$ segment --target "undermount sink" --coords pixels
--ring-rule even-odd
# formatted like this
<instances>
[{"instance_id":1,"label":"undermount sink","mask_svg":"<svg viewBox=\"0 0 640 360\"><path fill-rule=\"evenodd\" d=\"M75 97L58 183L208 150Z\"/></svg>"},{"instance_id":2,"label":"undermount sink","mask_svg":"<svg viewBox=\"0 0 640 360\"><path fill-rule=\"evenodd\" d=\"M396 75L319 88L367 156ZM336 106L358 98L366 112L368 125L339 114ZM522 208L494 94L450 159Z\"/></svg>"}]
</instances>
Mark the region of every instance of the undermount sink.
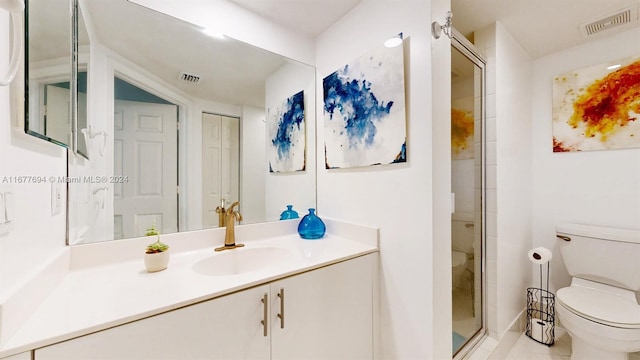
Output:
<instances>
[{"instance_id":1,"label":"undermount sink","mask_svg":"<svg viewBox=\"0 0 640 360\"><path fill-rule=\"evenodd\" d=\"M234 275L257 271L279 264L292 258L291 252L282 248L274 247L248 248L244 247L231 250L226 250L196 262L193 267L195 272L205 275L219 276L230 275Z\"/></svg>"}]
</instances>

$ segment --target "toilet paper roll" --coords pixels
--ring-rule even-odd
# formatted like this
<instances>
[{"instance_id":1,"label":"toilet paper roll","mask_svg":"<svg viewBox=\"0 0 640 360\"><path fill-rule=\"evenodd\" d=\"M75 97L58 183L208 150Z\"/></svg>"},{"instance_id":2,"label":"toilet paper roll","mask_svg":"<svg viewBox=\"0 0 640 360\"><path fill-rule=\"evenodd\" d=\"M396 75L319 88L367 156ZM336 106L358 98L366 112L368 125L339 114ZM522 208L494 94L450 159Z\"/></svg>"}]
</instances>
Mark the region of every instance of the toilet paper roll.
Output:
<instances>
[{"instance_id":1,"label":"toilet paper roll","mask_svg":"<svg viewBox=\"0 0 640 360\"><path fill-rule=\"evenodd\" d=\"M538 319L532 319L530 326L530 334L527 335L538 342L546 344L550 342L549 336L546 336L547 327L551 325L547 323Z\"/></svg>"},{"instance_id":2,"label":"toilet paper roll","mask_svg":"<svg viewBox=\"0 0 640 360\"><path fill-rule=\"evenodd\" d=\"M531 261L536 264L545 264L549 262L552 258L552 252L548 249L544 247L537 247L532 249L528 251L528 256Z\"/></svg>"}]
</instances>

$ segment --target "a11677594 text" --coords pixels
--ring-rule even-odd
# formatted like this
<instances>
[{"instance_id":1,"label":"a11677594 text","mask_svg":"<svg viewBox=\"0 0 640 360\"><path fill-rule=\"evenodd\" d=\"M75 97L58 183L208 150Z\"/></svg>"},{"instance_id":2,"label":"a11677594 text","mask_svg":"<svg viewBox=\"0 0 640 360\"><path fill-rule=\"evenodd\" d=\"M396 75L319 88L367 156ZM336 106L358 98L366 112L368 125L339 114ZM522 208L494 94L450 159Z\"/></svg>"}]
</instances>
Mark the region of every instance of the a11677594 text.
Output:
<instances>
[{"instance_id":1,"label":"a11677594 text","mask_svg":"<svg viewBox=\"0 0 640 360\"><path fill-rule=\"evenodd\" d=\"M17 176L4 176L0 177L0 183L5 184L27 184L50 183L89 183L93 184L122 183L126 183L129 181L128 176L75 176L71 177L67 176L44 176L22 175Z\"/></svg>"}]
</instances>

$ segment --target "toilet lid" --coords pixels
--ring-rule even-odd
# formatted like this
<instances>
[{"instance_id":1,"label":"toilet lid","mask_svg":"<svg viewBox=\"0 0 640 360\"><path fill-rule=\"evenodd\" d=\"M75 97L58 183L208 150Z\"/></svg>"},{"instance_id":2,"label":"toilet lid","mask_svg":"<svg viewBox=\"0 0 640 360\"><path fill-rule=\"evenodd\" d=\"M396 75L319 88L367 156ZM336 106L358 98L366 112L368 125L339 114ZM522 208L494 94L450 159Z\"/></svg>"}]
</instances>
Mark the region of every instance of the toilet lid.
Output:
<instances>
[{"instance_id":1,"label":"toilet lid","mask_svg":"<svg viewBox=\"0 0 640 360\"><path fill-rule=\"evenodd\" d=\"M466 260L466 254L461 252L453 251L452 254L452 267L457 267L465 264Z\"/></svg>"},{"instance_id":2,"label":"toilet lid","mask_svg":"<svg viewBox=\"0 0 640 360\"><path fill-rule=\"evenodd\" d=\"M640 328L640 305L634 302L616 295L599 290L583 287L570 286L557 291L557 300L569 310L581 316L590 320L614 327L627 328Z\"/></svg>"}]
</instances>

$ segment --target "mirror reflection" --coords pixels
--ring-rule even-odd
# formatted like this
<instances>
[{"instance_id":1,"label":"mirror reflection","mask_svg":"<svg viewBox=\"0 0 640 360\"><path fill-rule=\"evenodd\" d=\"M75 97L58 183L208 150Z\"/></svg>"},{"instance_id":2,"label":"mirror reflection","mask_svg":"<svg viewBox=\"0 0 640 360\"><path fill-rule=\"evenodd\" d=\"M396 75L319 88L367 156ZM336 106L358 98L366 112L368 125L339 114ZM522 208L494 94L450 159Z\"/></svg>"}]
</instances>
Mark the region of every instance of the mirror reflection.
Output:
<instances>
[{"instance_id":1,"label":"mirror reflection","mask_svg":"<svg viewBox=\"0 0 640 360\"><path fill-rule=\"evenodd\" d=\"M88 38L85 57L81 52L80 60L86 59L88 120L85 128L88 157L71 156L69 163L69 244L75 244L142 236L152 224L163 233L218 227L217 207L239 201L244 224L276 220L289 203L299 210L315 207L315 106L314 102L315 70L311 67L224 36L212 37L196 26L123 0L79 0ZM306 171L286 173L269 173L266 148L269 141L265 124L268 108L304 90L306 115Z\"/></svg>"},{"instance_id":2,"label":"mirror reflection","mask_svg":"<svg viewBox=\"0 0 640 360\"><path fill-rule=\"evenodd\" d=\"M72 35L70 23L72 16L72 2L68 0L53 0L45 2L30 0L25 5L28 16L27 59L27 81L25 101L27 110L25 114L25 131L29 134L68 148L71 144L71 100L70 85L72 69L71 54ZM77 77L78 101L78 128L86 128L86 58L85 63L80 65L81 70ZM88 37L83 18L78 25L78 44L85 49L88 44ZM86 144L83 137L77 140L78 154L87 156Z\"/></svg>"},{"instance_id":3,"label":"mirror reflection","mask_svg":"<svg viewBox=\"0 0 640 360\"><path fill-rule=\"evenodd\" d=\"M26 42L26 53L28 57L27 69L28 81L25 87L29 91L26 96L25 131L30 134L63 146L69 146L71 128L70 105L71 97L70 93L71 67L71 35L69 23L71 19L71 12L68 0L55 0L45 3L40 1L30 0L25 3L25 7L28 14L27 30L29 35Z\"/></svg>"}]
</instances>

